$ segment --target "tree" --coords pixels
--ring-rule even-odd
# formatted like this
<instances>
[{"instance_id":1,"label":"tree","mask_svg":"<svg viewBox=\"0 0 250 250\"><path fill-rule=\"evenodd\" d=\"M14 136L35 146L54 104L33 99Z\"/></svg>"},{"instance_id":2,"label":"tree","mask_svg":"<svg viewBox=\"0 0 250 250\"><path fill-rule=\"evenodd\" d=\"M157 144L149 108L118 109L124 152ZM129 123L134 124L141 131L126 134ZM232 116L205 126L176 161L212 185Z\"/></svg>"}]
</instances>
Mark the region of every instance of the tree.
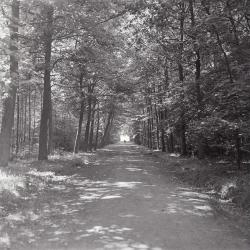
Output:
<instances>
[{"instance_id":1,"label":"tree","mask_svg":"<svg viewBox=\"0 0 250 250\"><path fill-rule=\"evenodd\" d=\"M49 5L44 6L45 24L43 41L45 62L44 65L44 78L43 101L43 106L41 116L40 128L39 143L39 151L38 160L48 160L48 138L49 122L51 122L50 118L52 110L51 91L51 55L52 51L53 31L53 22L54 10L53 6Z\"/></svg>"},{"instance_id":2,"label":"tree","mask_svg":"<svg viewBox=\"0 0 250 250\"><path fill-rule=\"evenodd\" d=\"M13 0L11 4L11 15L9 19L10 21L10 40L9 44L10 56L10 81L9 86L5 86L5 91L3 103L3 112L1 129L0 140L0 161L2 166L6 166L10 158L11 135L14 123L14 116L16 96L18 84L19 75L18 66L19 61L18 60L18 40L19 24L20 6L20 2L16 0Z\"/></svg>"}]
</instances>

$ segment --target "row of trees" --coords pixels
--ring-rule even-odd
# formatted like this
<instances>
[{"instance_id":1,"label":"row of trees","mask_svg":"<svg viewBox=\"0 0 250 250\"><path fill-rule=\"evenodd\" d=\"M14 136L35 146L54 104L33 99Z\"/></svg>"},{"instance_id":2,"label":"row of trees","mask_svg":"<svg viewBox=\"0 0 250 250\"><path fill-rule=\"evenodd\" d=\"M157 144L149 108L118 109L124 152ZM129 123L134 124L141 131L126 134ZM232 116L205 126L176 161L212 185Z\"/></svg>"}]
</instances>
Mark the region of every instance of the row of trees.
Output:
<instances>
[{"instance_id":1,"label":"row of trees","mask_svg":"<svg viewBox=\"0 0 250 250\"><path fill-rule=\"evenodd\" d=\"M1 63L0 67L2 96L1 117L0 158L1 164L6 165L10 156L10 149L17 154L37 148L39 160L45 159L56 149L61 148L77 152L81 150L87 151L109 143L125 123L131 124L134 116L133 127L136 141L149 147L171 152L177 151L184 155L195 154L202 158L206 156L234 156L239 165L243 156L249 154L250 92L249 29L250 11L249 0L144 0L133 1L113 0L60 0L6 1L1 2L2 15L0 23L4 32L0 37L1 47Z\"/></svg>"},{"instance_id":2,"label":"row of trees","mask_svg":"<svg viewBox=\"0 0 250 250\"><path fill-rule=\"evenodd\" d=\"M124 56L126 52L121 49L124 43L121 34L116 33L116 22L111 21L125 11L122 1L67 1L48 1L44 0L24 1L13 0L1 2L2 8L1 25L5 31L1 38L1 104L0 110L1 116L0 154L1 165L6 165L12 155L38 153L38 160L46 160L55 149L71 150L77 153L80 149L84 151L90 151L107 144L112 140L112 130L117 131L122 121L121 115L124 109L122 104L131 91L126 76L123 72L128 59Z\"/></svg>"},{"instance_id":3,"label":"row of trees","mask_svg":"<svg viewBox=\"0 0 250 250\"><path fill-rule=\"evenodd\" d=\"M129 41L137 52L137 71L140 76L141 88L140 102L136 104L142 110L134 123L134 128L137 142L146 145L151 148L160 148L164 151L172 152L177 151L183 155L196 154L201 158L207 155L214 156L234 156L239 165L243 155L249 155L250 151L249 145L250 141L250 84L250 62L249 58L250 48L250 6L249 1L239 0L163 0L151 1L139 1L128 26L125 34L134 33L134 37Z\"/></svg>"}]
</instances>

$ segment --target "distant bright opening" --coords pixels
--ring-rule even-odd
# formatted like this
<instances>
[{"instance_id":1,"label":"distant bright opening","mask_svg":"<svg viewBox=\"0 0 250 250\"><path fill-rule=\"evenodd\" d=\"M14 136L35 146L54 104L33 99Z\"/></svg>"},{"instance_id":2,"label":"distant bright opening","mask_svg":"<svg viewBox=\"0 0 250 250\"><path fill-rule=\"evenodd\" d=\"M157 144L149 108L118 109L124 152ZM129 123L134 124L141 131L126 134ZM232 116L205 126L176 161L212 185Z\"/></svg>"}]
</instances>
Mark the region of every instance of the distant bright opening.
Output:
<instances>
[{"instance_id":1,"label":"distant bright opening","mask_svg":"<svg viewBox=\"0 0 250 250\"><path fill-rule=\"evenodd\" d=\"M130 137L127 135L120 135L120 141L125 142L129 142L130 141Z\"/></svg>"}]
</instances>

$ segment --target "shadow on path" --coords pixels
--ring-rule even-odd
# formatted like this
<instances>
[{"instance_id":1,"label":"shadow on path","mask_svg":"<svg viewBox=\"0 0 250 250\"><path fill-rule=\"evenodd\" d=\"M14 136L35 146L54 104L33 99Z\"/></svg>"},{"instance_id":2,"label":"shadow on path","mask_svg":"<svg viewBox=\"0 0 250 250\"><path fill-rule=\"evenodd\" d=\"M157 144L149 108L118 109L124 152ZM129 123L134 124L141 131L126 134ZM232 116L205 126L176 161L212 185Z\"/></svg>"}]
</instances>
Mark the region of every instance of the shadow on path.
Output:
<instances>
[{"instance_id":1,"label":"shadow on path","mask_svg":"<svg viewBox=\"0 0 250 250\"><path fill-rule=\"evenodd\" d=\"M187 187L176 185L170 177L162 176L160 172L161 163L156 158L145 153L141 147L127 143L110 146L100 151L90 159L89 164L72 169L61 169L43 192L35 194L33 198L26 202L30 203L29 209L16 214L9 215L8 222L11 228L10 237L12 242L11 249L38 249L54 250L65 249L96 249L131 250L142 249L163 250L168 249L193 250L200 249L218 250L222 249L233 250L246 250L250 249L246 239L223 218L218 218L209 204L209 196L200 193Z\"/></svg>"}]
</instances>

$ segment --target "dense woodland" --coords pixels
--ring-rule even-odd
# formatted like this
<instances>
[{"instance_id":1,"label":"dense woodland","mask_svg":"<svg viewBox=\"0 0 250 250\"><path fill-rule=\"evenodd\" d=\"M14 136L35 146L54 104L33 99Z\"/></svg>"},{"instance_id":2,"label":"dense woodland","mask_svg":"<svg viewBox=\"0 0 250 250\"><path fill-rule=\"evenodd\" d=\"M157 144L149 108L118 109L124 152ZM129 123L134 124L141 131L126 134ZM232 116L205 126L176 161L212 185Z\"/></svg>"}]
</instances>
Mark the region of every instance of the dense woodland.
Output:
<instances>
[{"instance_id":1,"label":"dense woodland","mask_svg":"<svg viewBox=\"0 0 250 250\"><path fill-rule=\"evenodd\" d=\"M2 0L0 18L1 31L0 36L0 123L1 127L0 144L0 165L7 165L9 160L16 157L32 157L37 156L39 160L46 160L50 154L63 151L83 152L92 151L118 140L120 133L129 134L138 144L142 144L152 149L159 149L165 152L178 152L184 155L203 157L225 157L239 164L250 157L250 2L246 0L63 0Z\"/></svg>"}]
</instances>

